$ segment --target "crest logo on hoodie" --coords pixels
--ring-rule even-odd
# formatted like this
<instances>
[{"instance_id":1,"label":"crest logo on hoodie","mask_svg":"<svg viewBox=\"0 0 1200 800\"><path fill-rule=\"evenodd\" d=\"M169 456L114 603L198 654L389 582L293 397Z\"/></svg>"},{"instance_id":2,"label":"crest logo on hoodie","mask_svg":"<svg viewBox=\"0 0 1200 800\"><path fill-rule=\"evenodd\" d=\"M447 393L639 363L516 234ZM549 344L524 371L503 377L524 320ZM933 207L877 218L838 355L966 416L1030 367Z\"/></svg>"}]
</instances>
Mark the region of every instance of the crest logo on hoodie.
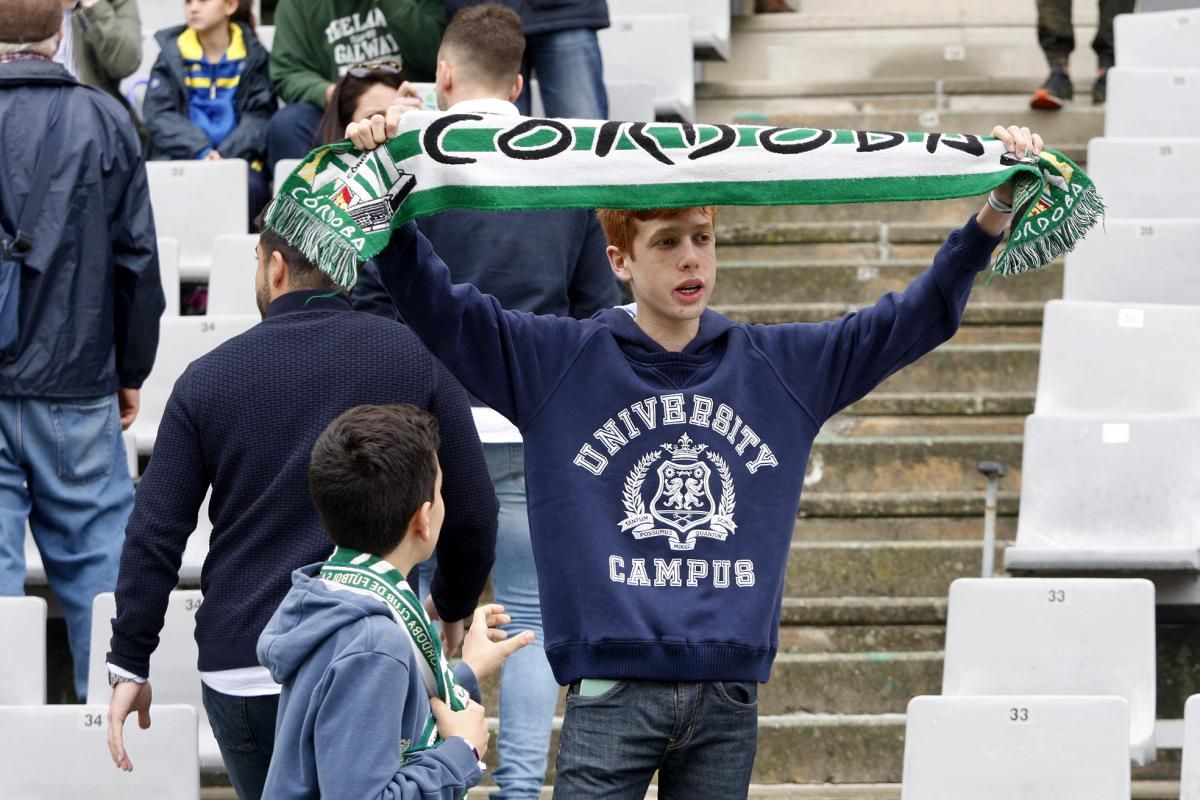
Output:
<instances>
[{"instance_id":1,"label":"crest logo on hoodie","mask_svg":"<svg viewBox=\"0 0 1200 800\"><path fill-rule=\"evenodd\" d=\"M622 532L631 532L636 540L668 536L670 549L678 551L691 551L700 537L723 541L737 529L733 518L736 502L734 483L729 467L720 455L703 444L697 445L685 431L676 443L664 443L638 460L625 479L622 501L627 514L620 524ZM652 476L656 479L652 495L647 503L647 482Z\"/></svg>"}]
</instances>

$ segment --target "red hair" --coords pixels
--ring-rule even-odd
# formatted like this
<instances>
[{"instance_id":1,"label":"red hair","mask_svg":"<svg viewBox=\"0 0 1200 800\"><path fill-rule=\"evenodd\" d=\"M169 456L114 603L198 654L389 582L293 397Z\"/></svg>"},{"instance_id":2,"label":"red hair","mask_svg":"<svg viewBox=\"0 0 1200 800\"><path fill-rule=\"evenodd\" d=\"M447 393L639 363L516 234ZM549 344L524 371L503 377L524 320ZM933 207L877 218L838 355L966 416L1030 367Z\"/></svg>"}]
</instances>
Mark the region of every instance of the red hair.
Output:
<instances>
[{"instance_id":1,"label":"red hair","mask_svg":"<svg viewBox=\"0 0 1200 800\"><path fill-rule=\"evenodd\" d=\"M601 209L597 211L598 217L609 245L615 247L625 253L632 254L633 242L636 236L637 223L657 219L676 216L692 209L688 208L664 208L660 209L635 210ZM706 215L715 224L717 210L716 206L695 207Z\"/></svg>"}]
</instances>

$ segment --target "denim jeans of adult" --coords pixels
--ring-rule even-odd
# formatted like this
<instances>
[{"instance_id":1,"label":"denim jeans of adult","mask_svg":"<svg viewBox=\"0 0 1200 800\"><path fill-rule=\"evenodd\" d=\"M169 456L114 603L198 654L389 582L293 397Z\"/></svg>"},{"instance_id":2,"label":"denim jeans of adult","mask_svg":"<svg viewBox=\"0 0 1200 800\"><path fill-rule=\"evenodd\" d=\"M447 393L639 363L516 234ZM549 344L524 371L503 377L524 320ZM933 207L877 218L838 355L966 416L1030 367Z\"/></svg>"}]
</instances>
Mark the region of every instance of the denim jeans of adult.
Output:
<instances>
[{"instance_id":1,"label":"denim jeans of adult","mask_svg":"<svg viewBox=\"0 0 1200 800\"><path fill-rule=\"evenodd\" d=\"M95 595L115 589L125 526L133 504L133 488L128 471L115 394L90 399L48 400L0 397L0 596L24 595L26 572L24 545L27 522L40 552L48 581L63 609L73 661L75 691L81 703L86 697L92 606Z\"/></svg>"},{"instance_id":2,"label":"denim jeans of adult","mask_svg":"<svg viewBox=\"0 0 1200 800\"><path fill-rule=\"evenodd\" d=\"M579 800L602 797L608 800L643 800L654 773L657 769L659 800L727 800L746 798L757 745L757 684L752 682L722 682L682 683L619 681L610 690L593 697L580 696L577 683L569 688L557 760L554 797L558 800Z\"/></svg>"},{"instance_id":3,"label":"denim jeans of adult","mask_svg":"<svg viewBox=\"0 0 1200 800\"><path fill-rule=\"evenodd\" d=\"M603 81L602 61L596 31L589 29L574 29L527 36L522 74L528 87L532 72L536 74L546 115L550 117L593 119L606 119L608 114L607 94ZM518 97L517 105L522 114L529 115L531 107L530 91L526 90Z\"/></svg>"},{"instance_id":4,"label":"denim jeans of adult","mask_svg":"<svg viewBox=\"0 0 1200 800\"><path fill-rule=\"evenodd\" d=\"M500 800L523 800L537 798L544 782L552 725L559 689L545 655L538 587L528 521L522 444L484 444L489 470L500 505L495 563L493 569L494 600L504 606L513 621L504 628L511 637L524 630L534 631L537 641L508 657L501 671L499 711L500 725L497 741L499 765L492 777L500 790L492 796Z\"/></svg>"},{"instance_id":5,"label":"denim jeans of adult","mask_svg":"<svg viewBox=\"0 0 1200 800\"><path fill-rule=\"evenodd\" d=\"M240 800L260 800L270 764L275 737L275 728L279 699L278 694L249 697L227 695L202 685L202 697L204 706L230 780Z\"/></svg>"}]
</instances>

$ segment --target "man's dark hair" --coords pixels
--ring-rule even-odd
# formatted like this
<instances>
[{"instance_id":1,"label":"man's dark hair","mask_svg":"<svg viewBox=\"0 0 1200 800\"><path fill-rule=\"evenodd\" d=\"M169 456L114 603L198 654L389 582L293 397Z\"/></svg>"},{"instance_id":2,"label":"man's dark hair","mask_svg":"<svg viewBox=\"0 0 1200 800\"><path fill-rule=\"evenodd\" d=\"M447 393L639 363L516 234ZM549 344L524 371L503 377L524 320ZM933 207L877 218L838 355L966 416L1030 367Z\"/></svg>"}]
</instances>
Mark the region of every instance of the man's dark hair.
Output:
<instances>
[{"instance_id":1,"label":"man's dark hair","mask_svg":"<svg viewBox=\"0 0 1200 800\"><path fill-rule=\"evenodd\" d=\"M433 501L437 471L436 454L439 444L437 420L430 414L405 403L381 406L361 405L344 412L323 431L310 452L309 483L312 500L329 536L337 545L380 556L388 554L402 542L409 522L422 504Z\"/></svg>"},{"instance_id":2,"label":"man's dark hair","mask_svg":"<svg viewBox=\"0 0 1200 800\"><path fill-rule=\"evenodd\" d=\"M519 16L511 9L495 2L466 7L455 15L444 32L441 47L452 51L470 73L470 78L490 86L514 81L520 71L525 45L525 40Z\"/></svg>"},{"instance_id":3,"label":"man's dark hair","mask_svg":"<svg viewBox=\"0 0 1200 800\"><path fill-rule=\"evenodd\" d=\"M291 289L306 289L332 291L339 288L333 280L299 250L276 231L265 227L266 209L256 219L256 226L260 229L259 242L265 259L269 259L272 253L279 252L288 265L288 280Z\"/></svg>"}]
</instances>

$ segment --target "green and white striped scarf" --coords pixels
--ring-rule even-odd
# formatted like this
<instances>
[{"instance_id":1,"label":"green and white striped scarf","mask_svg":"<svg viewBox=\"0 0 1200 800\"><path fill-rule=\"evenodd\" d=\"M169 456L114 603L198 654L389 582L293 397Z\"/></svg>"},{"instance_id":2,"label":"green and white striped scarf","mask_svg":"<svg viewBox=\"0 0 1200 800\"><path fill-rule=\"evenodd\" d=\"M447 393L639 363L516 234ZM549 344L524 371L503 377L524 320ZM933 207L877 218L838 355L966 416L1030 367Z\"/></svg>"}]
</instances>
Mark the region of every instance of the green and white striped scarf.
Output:
<instances>
[{"instance_id":1,"label":"green and white striped scarf","mask_svg":"<svg viewBox=\"0 0 1200 800\"><path fill-rule=\"evenodd\" d=\"M1010 237L992 270L1005 276L1041 268L1072 248L1104 213L1101 199L1087 174L1059 152L1043 151L1040 158L1014 159L995 138L966 134L878 132L708 124L638 123L542 119L471 113L411 112L402 118L398 134L385 145L364 155L346 140L314 150L284 182L265 221L348 290L355 283L358 266L384 249L393 229L414 218L453 208L489 210L576 208L644 209L718 205L809 205L890 201L916 201L978 196L1016 178L1015 209Z\"/></svg>"},{"instance_id":2,"label":"green and white striped scarf","mask_svg":"<svg viewBox=\"0 0 1200 800\"><path fill-rule=\"evenodd\" d=\"M407 584L404 575L383 559L340 546L324 564L319 574L320 579L340 587L372 594L386 604L397 622L408 633L422 679L429 696L441 698L454 712L465 709L470 700L469 693L455 682L452 670L443 654L440 638L418 597ZM418 737L406 745L403 755L405 759L418 752L435 747L439 742L436 720L431 714Z\"/></svg>"}]
</instances>

